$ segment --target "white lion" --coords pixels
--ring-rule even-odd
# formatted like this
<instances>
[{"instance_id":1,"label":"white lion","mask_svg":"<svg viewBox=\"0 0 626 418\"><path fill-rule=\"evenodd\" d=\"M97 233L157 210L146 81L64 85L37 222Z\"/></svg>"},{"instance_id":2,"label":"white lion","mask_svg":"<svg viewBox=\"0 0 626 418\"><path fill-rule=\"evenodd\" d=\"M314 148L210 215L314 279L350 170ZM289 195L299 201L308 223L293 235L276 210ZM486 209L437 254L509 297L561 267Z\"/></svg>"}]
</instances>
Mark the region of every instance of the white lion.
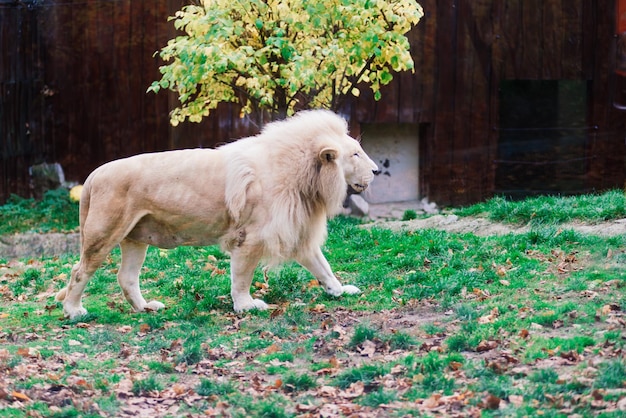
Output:
<instances>
[{"instance_id":1,"label":"white lion","mask_svg":"<svg viewBox=\"0 0 626 418\"><path fill-rule=\"evenodd\" d=\"M231 254L231 294L236 312L254 309L267 309L267 303L251 297L250 288L254 270L261 261L271 266L293 259L310 271L330 295L353 294L361 291L355 286L341 285L333 273L320 248L326 237L326 219L340 211L349 185L359 193L367 188L378 168L355 139L348 136L346 121L328 110L302 111L289 119L268 124L259 135L239 140L216 149L193 149L144 154L107 163L94 171L85 182L80 202L81 253L79 262L73 267L68 286L57 293L57 301L63 301L64 316L74 318L87 314L81 300L86 284L114 247L120 244L122 257L118 280L125 297L135 311L158 310L165 306L159 301L146 302L140 291L139 274L149 245L165 248L219 244Z\"/></svg>"}]
</instances>

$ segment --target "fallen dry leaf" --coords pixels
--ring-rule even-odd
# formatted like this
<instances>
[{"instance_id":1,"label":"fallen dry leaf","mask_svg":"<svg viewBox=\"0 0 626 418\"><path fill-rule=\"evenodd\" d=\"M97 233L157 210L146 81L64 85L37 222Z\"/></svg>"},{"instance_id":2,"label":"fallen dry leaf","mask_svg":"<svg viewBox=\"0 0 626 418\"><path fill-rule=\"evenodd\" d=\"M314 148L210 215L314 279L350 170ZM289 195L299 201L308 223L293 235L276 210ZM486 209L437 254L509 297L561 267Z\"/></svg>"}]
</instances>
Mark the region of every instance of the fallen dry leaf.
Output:
<instances>
[{"instance_id":1,"label":"fallen dry leaf","mask_svg":"<svg viewBox=\"0 0 626 418\"><path fill-rule=\"evenodd\" d=\"M30 401L31 399L26 395L20 392L13 391L11 394L12 397L21 401L26 402Z\"/></svg>"},{"instance_id":2,"label":"fallen dry leaf","mask_svg":"<svg viewBox=\"0 0 626 418\"><path fill-rule=\"evenodd\" d=\"M478 318L478 323L481 324L493 323L497 319L499 315L499 311L497 307L494 307L489 314Z\"/></svg>"},{"instance_id":3,"label":"fallen dry leaf","mask_svg":"<svg viewBox=\"0 0 626 418\"><path fill-rule=\"evenodd\" d=\"M496 348L498 346L498 342L494 341L490 341L484 340L480 342L476 348L477 353L478 352L482 352L489 351Z\"/></svg>"},{"instance_id":4,"label":"fallen dry leaf","mask_svg":"<svg viewBox=\"0 0 626 418\"><path fill-rule=\"evenodd\" d=\"M310 311L316 313L325 313L326 311L326 306L323 304L316 304L314 307L310 308Z\"/></svg>"},{"instance_id":5,"label":"fallen dry leaf","mask_svg":"<svg viewBox=\"0 0 626 418\"><path fill-rule=\"evenodd\" d=\"M366 356L371 358L375 353L376 351L376 343L373 342L369 340L365 340L361 345L361 349L360 347L359 351L362 356Z\"/></svg>"},{"instance_id":6,"label":"fallen dry leaf","mask_svg":"<svg viewBox=\"0 0 626 418\"><path fill-rule=\"evenodd\" d=\"M616 303L611 303L606 305L605 305L601 308L601 312L603 315L607 315L613 312L616 312L620 311L620 305Z\"/></svg>"},{"instance_id":7,"label":"fallen dry leaf","mask_svg":"<svg viewBox=\"0 0 626 418\"><path fill-rule=\"evenodd\" d=\"M433 393L430 397L423 401L422 405L426 408L428 409L432 409L437 408L440 404L440 400L442 395L437 393Z\"/></svg>"},{"instance_id":8,"label":"fallen dry leaf","mask_svg":"<svg viewBox=\"0 0 626 418\"><path fill-rule=\"evenodd\" d=\"M487 409L494 410L499 408L500 406L501 399L498 397L492 394L488 394L486 398L484 400L485 406Z\"/></svg>"},{"instance_id":9,"label":"fallen dry leaf","mask_svg":"<svg viewBox=\"0 0 626 418\"><path fill-rule=\"evenodd\" d=\"M343 398L350 399L356 398L360 396L364 393L364 386L363 382L359 381L351 384L348 388L344 390L339 392L339 396Z\"/></svg>"},{"instance_id":10,"label":"fallen dry leaf","mask_svg":"<svg viewBox=\"0 0 626 418\"><path fill-rule=\"evenodd\" d=\"M309 289L319 287L320 285L319 281L315 279L313 279L309 281L307 285L307 289L308 287Z\"/></svg>"},{"instance_id":11,"label":"fallen dry leaf","mask_svg":"<svg viewBox=\"0 0 626 418\"><path fill-rule=\"evenodd\" d=\"M277 344L273 344L266 349L266 354L273 354L278 352L282 349Z\"/></svg>"},{"instance_id":12,"label":"fallen dry leaf","mask_svg":"<svg viewBox=\"0 0 626 418\"><path fill-rule=\"evenodd\" d=\"M338 388L337 388L333 386L321 386L317 391L317 395L321 397L328 397L333 398L337 396L338 392Z\"/></svg>"}]
</instances>

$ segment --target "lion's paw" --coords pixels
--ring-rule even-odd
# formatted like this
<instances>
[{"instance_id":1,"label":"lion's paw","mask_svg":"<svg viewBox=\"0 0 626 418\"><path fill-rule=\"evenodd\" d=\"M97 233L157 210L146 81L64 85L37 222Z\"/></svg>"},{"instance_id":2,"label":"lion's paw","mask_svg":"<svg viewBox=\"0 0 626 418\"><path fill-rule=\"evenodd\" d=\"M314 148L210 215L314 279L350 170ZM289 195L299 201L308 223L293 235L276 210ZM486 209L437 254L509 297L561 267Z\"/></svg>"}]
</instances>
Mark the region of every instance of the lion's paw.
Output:
<instances>
[{"instance_id":1,"label":"lion's paw","mask_svg":"<svg viewBox=\"0 0 626 418\"><path fill-rule=\"evenodd\" d=\"M158 301L154 300L148 303L147 303L143 309L145 311L157 311L165 308L165 305Z\"/></svg>"},{"instance_id":2,"label":"lion's paw","mask_svg":"<svg viewBox=\"0 0 626 418\"><path fill-rule=\"evenodd\" d=\"M244 303L240 304L234 303L234 311L238 313L255 309L262 310L267 310L269 306L262 300L258 299L251 299L248 303L242 304Z\"/></svg>"},{"instance_id":3,"label":"lion's paw","mask_svg":"<svg viewBox=\"0 0 626 418\"><path fill-rule=\"evenodd\" d=\"M345 293L351 295L361 293L361 291L358 287L351 285L345 285L343 286L342 287L343 293Z\"/></svg>"},{"instance_id":4,"label":"lion's paw","mask_svg":"<svg viewBox=\"0 0 626 418\"><path fill-rule=\"evenodd\" d=\"M64 313L64 317L73 320L82 316L86 316L88 312L84 307L80 306L81 307L75 308L64 307L63 311Z\"/></svg>"}]
</instances>

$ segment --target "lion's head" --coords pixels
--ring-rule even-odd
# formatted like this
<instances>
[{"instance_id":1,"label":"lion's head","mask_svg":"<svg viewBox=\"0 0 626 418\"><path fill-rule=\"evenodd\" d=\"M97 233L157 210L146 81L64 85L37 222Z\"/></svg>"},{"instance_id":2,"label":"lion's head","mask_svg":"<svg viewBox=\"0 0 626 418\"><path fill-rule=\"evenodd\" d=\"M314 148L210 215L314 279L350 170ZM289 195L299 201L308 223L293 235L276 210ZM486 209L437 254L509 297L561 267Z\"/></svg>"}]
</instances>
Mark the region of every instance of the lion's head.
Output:
<instances>
[{"instance_id":1,"label":"lion's head","mask_svg":"<svg viewBox=\"0 0 626 418\"><path fill-rule=\"evenodd\" d=\"M378 170L377 165L369 157L362 148L359 142L347 135L343 135L341 138L336 140L334 146L324 148L320 153L320 157L325 163L334 162L342 172L347 186L359 194L367 188L374 178L375 174Z\"/></svg>"}]
</instances>

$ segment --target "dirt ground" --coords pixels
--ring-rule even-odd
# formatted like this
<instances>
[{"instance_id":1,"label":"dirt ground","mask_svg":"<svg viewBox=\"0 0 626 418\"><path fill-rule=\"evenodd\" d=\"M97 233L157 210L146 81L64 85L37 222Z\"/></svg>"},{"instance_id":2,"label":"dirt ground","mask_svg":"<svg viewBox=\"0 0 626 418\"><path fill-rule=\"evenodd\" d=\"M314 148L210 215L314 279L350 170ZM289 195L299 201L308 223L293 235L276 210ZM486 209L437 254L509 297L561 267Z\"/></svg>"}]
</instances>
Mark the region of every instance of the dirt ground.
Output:
<instances>
[{"instance_id":1,"label":"dirt ground","mask_svg":"<svg viewBox=\"0 0 626 418\"><path fill-rule=\"evenodd\" d=\"M454 233L472 233L479 236L500 235L511 233L525 233L530 231L530 227L526 225L513 225L494 222L485 218L471 217L460 217L450 214L441 213L435 204L423 201L413 201L370 205L369 217L374 221L367 226L378 226L396 231L404 230L439 229ZM563 230L572 229L585 234L609 237L626 234L626 219L618 219L595 224L576 222L559 225ZM407 221L401 221L405 210L414 210L418 216L425 214L434 215L427 218Z\"/></svg>"},{"instance_id":2,"label":"dirt ground","mask_svg":"<svg viewBox=\"0 0 626 418\"><path fill-rule=\"evenodd\" d=\"M435 215L429 218L406 221L379 219L367 226L378 226L396 231L405 230L434 229L439 229L455 233L472 233L479 236L500 235L511 233L525 233L530 231L530 227L527 225L518 226L493 222L485 218L465 217L459 217L455 215ZM573 222L560 225L561 230L572 229L584 234L602 236L608 237L626 234L626 219L620 219L594 224L588 224L580 222Z\"/></svg>"}]
</instances>

